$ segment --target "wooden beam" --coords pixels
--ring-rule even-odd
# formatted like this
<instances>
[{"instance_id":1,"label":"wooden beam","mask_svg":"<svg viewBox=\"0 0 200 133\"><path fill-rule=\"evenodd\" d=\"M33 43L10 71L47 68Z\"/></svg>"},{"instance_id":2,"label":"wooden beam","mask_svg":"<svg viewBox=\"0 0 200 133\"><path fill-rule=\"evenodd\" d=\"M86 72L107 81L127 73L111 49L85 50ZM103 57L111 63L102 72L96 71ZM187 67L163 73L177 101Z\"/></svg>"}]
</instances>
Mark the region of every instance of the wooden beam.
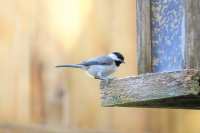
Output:
<instances>
[{"instance_id":1,"label":"wooden beam","mask_svg":"<svg viewBox=\"0 0 200 133\"><path fill-rule=\"evenodd\" d=\"M185 13L186 17L185 21L186 25L186 33L185 31L186 41L185 53L186 63L186 68L189 68L200 69L200 44L199 46L200 38L200 24L199 26L200 20L200 1L198 0L185 0L185 7L186 5Z\"/></svg>"},{"instance_id":2,"label":"wooden beam","mask_svg":"<svg viewBox=\"0 0 200 133\"><path fill-rule=\"evenodd\" d=\"M115 79L111 81L107 85L102 81L100 86L102 94L102 106L118 106L133 107L166 108L194 109L200 109L200 94L199 96L200 88L200 71L192 69L187 69L179 71L145 74L134 77L129 77L121 79Z\"/></svg>"},{"instance_id":3,"label":"wooden beam","mask_svg":"<svg viewBox=\"0 0 200 133\"><path fill-rule=\"evenodd\" d=\"M137 55L138 73L142 73L151 72L152 69L151 64L151 33L150 8L150 0L137 0Z\"/></svg>"}]
</instances>

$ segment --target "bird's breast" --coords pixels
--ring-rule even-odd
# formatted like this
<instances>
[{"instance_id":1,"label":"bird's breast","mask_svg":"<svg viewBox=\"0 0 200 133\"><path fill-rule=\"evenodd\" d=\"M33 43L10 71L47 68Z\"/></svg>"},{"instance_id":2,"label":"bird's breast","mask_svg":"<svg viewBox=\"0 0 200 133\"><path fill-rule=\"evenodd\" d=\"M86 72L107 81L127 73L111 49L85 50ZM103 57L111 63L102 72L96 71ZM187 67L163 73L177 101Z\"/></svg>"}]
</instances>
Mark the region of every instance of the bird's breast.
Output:
<instances>
[{"instance_id":1,"label":"bird's breast","mask_svg":"<svg viewBox=\"0 0 200 133\"><path fill-rule=\"evenodd\" d=\"M111 74L116 71L116 67L117 68L114 64L112 65L94 65L89 67L88 69L88 73L94 76L99 74L100 72L102 76L107 76Z\"/></svg>"}]
</instances>

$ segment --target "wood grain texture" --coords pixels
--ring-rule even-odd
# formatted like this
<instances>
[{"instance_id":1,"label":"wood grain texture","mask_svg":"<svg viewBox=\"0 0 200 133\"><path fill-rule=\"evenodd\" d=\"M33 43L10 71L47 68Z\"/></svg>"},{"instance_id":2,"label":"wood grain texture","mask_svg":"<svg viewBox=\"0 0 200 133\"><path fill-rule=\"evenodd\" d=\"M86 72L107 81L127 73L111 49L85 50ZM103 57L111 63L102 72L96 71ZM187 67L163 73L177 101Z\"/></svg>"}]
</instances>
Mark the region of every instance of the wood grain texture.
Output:
<instances>
[{"instance_id":1,"label":"wood grain texture","mask_svg":"<svg viewBox=\"0 0 200 133\"><path fill-rule=\"evenodd\" d=\"M151 27L152 53L152 72L156 72L173 71L180 70L184 69L185 61L184 54L185 56L184 50L185 52L185 12L184 14L185 9L185 5L183 0L169 0L165 1L161 0L151 0Z\"/></svg>"},{"instance_id":2,"label":"wood grain texture","mask_svg":"<svg viewBox=\"0 0 200 133\"><path fill-rule=\"evenodd\" d=\"M158 73L146 74L140 75L136 77L129 77L121 79L116 79L112 80L109 84L105 85L105 83L101 81L102 103L103 106L116 106L139 107L155 107L162 108L160 107L171 108L185 108L200 109L200 96L198 95L200 91L199 80L200 73L198 70L190 69L186 69L181 71L169 72Z\"/></svg>"},{"instance_id":3,"label":"wood grain texture","mask_svg":"<svg viewBox=\"0 0 200 133\"><path fill-rule=\"evenodd\" d=\"M200 1L198 0L185 0L186 20L185 19L186 23L186 45L185 49L186 63L186 68L191 68L200 69L200 42L199 44L200 40Z\"/></svg>"},{"instance_id":4,"label":"wood grain texture","mask_svg":"<svg viewBox=\"0 0 200 133\"><path fill-rule=\"evenodd\" d=\"M185 62L184 68L189 69L199 69L200 67L200 43L199 45L200 39L200 25L199 27L200 19L200 1L198 0L185 0L184 3L185 7L184 11L185 19L184 31L185 35L185 46L183 52L184 50L184 64ZM137 0L137 55L138 73L141 73L152 72L152 54L151 50L152 44L151 29L151 19L152 15L150 11L151 11L151 6L150 0Z\"/></svg>"},{"instance_id":5,"label":"wood grain texture","mask_svg":"<svg viewBox=\"0 0 200 133\"><path fill-rule=\"evenodd\" d=\"M151 72L151 30L150 13L150 0L137 0L137 55L138 73L142 73Z\"/></svg>"}]
</instances>

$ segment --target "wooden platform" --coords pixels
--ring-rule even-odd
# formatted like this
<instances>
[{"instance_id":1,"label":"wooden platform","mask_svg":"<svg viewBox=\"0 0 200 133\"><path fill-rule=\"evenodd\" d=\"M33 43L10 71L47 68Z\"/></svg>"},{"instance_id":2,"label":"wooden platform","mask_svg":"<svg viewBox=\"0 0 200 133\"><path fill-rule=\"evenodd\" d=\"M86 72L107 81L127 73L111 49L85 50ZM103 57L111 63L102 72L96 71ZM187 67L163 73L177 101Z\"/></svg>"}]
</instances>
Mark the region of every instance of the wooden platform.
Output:
<instances>
[{"instance_id":1,"label":"wooden platform","mask_svg":"<svg viewBox=\"0 0 200 133\"><path fill-rule=\"evenodd\" d=\"M200 71L193 69L182 70L173 72L169 72L155 73L144 74L134 77L133 76L125 78L119 79L115 79L106 84L102 81L100 86L102 94L102 106L112 106L131 107L164 108L188 109L200 109L200 94L199 96L200 88Z\"/></svg>"}]
</instances>

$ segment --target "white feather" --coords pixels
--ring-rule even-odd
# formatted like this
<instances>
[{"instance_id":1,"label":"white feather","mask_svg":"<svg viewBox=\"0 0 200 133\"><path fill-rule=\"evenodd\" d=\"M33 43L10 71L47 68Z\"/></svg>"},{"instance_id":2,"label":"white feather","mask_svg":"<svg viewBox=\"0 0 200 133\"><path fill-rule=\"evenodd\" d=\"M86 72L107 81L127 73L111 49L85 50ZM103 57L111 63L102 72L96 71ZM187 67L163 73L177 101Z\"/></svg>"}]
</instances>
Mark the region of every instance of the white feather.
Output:
<instances>
[{"instance_id":1,"label":"white feather","mask_svg":"<svg viewBox=\"0 0 200 133\"><path fill-rule=\"evenodd\" d=\"M120 59L114 54L112 53L108 55L110 57L114 60L120 61Z\"/></svg>"}]
</instances>

